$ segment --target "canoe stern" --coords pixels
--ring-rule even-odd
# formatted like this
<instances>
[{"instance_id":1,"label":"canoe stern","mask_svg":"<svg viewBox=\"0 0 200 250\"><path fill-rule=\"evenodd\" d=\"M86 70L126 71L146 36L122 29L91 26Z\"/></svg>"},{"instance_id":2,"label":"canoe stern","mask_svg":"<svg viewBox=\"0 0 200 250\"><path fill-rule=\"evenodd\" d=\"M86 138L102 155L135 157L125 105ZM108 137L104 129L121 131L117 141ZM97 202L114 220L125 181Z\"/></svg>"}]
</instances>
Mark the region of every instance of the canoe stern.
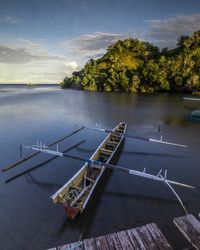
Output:
<instances>
[{"instance_id":1,"label":"canoe stern","mask_svg":"<svg viewBox=\"0 0 200 250\"><path fill-rule=\"evenodd\" d=\"M64 209L66 213L68 218L74 220L75 217L80 213L80 209L76 207L72 207L66 204L62 204L64 205Z\"/></svg>"}]
</instances>

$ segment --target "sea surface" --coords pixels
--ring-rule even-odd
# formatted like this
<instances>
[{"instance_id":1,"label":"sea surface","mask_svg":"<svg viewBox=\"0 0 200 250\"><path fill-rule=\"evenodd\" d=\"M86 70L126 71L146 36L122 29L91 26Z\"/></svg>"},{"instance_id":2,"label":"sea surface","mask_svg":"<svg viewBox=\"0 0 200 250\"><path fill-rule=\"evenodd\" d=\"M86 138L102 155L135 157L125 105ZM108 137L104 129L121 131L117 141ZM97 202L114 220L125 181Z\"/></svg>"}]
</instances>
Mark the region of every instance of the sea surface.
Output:
<instances>
[{"instance_id":1,"label":"sea surface","mask_svg":"<svg viewBox=\"0 0 200 250\"><path fill-rule=\"evenodd\" d=\"M0 170L20 159L19 144L34 144L38 140L44 143L48 144L77 129L78 125L94 126L97 124L104 128L112 129L119 121L126 121L128 125L128 133L139 136L159 139L162 134L164 140L188 145L188 148L170 146L126 138L124 144L115 160L115 164L128 168L139 170L146 168L146 172L155 174L161 169L168 169L168 178L196 186L195 191L177 187L175 189L182 199L189 213L193 213L197 218L200 211L200 122L191 118L190 114L192 110L199 107L200 103L182 100L183 95L169 94L144 95L124 93L94 93L70 90L62 90L57 86L29 86L0 85ZM175 249L183 248L189 246L173 224L173 219L185 214L174 196L165 184L115 171L107 171L96 188L95 193L84 213L74 221L70 221L66 216L62 206L53 204L50 197L80 169L83 162L65 158L59 158L38 169L5 184L7 179L51 157L41 154L5 173L0 172L0 249L6 250L29 249L43 249L50 248L70 242L78 241L80 237L84 239L131 228L154 222L158 225ZM85 143L74 149L71 153L89 158L94 151L105 137L104 133L88 129L83 130L59 144L59 151L63 150L85 139ZM23 153L24 157L27 153L24 149Z\"/></svg>"}]
</instances>

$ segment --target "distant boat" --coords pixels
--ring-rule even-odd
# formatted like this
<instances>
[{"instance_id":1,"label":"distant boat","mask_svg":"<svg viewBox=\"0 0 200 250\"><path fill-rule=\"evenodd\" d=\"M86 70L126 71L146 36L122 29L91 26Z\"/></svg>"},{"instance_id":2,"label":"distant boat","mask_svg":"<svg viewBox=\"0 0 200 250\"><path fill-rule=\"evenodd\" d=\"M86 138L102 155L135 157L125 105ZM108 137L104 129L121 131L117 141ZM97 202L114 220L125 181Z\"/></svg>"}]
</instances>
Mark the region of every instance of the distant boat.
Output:
<instances>
[{"instance_id":1,"label":"distant boat","mask_svg":"<svg viewBox=\"0 0 200 250\"><path fill-rule=\"evenodd\" d=\"M191 116L194 117L200 118L200 109L197 109L191 112Z\"/></svg>"},{"instance_id":2,"label":"distant boat","mask_svg":"<svg viewBox=\"0 0 200 250\"><path fill-rule=\"evenodd\" d=\"M200 98L190 97L183 97L184 100L193 101L200 101Z\"/></svg>"}]
</instances>

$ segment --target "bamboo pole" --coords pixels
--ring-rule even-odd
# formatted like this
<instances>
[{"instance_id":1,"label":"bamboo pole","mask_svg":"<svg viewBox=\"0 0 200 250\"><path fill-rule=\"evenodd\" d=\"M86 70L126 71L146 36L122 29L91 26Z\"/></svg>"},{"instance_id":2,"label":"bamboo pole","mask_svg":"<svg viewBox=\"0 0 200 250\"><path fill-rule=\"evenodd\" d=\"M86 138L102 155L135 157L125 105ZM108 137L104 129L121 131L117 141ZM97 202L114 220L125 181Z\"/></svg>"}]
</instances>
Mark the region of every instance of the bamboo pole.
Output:
<instances>
[{"instance_id":1,"label":"bamboo pole","mask_svg":"<svg viewBox=\"0 0 200 250\"><path fill-rule=\"evenodd\" d=\"M64 152L63 157L67 157L70 158L87 162L92 164L96 164L99 165L104 166L111 169L117 170L128 173L129 174L134 175L145 178L151 179L157 181L164 182L164 180L173 185L175 185L187 188L195 189L195 187L193 186L178 182L166 179L164 179L156 175L149 174L144 172L131 169L130 169L123 167L115 165L105 163L95 160L90 160L90 159L78 156L77 156L66 154Z\"/></svg>"},{"instance_id":2,"label":"bamboo pole","mask_svg":"<svg viewBox=\"0 0 200 250\"><path fill-rule=\"evenodd\" d=\"M144 137L132 135L132 134L125 133L124 137L126 138L130 138L140 140L151 142L164 144L167 145L182 147L188 147L187 145L179 144L171 142L163 141L162 138L162 136L160 140L159 140L151 138ZM85 128L98 131L101 132L116 134L116 133L111 130L102 128L98 128L85 126L83 127Z\"/></svg>"},{"instance_id":3,"label":"bamboo pole","mask_svg":"<svg viewBox=\"0 0 200 250\"><path fill-rule=\"evenodd\" d=\"M13 164L9 165L9 166L2 169L2 170L0 171L5 172L15 167L28 160L39 154L41 152L36 152L34 153L29 156L22 159L18 161ZM84 127L82 127L65 136L50 144L47 146L49 147L53 146L62 141L68 138L84 129Z\"/></svg>"},{"instance_id":4,"label":"bamboo pole","mask_svg":"<svg viewBox=\"0 0 200 250\"><path fill-rule=\"evenodd\" d=\"M18 175L15 175L12 177L6 180L5 183L8 183L17 178L25 174L35 170L36 169L43 166L57 158L59 156L54 156L49 159L45 161L44 161L37 165L29 169L17 174ZM87 140L83 140L78 143L70 147L63 151L63 153L65 153L82 144Z\"/></svg>"}]
</instances>

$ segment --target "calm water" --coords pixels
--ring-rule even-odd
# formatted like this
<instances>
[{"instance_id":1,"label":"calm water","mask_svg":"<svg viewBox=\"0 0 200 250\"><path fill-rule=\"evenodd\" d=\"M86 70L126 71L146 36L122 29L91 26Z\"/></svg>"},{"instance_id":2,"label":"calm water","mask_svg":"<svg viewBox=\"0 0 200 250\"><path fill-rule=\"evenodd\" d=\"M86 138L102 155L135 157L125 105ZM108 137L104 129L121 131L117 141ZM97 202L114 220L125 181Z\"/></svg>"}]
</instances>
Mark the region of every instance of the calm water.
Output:
<instances>
[{"instance_id":1,"label":"calm water","mask_svg":"<svg viewBox=\"0 0 200 250\"><path fill-rule=\"evenodd\" d=\"M0 169L19 159L19 144L33 144L38 139L45 143L49 143L76 129L75 124L81 124L93 126L97 123L101 123L102 127L111 128L121 121L126 121L128 125L128 132L145 137L160 138L157 132L159 125L164 139L175 142L190 145L188 149L167 146L134 140L126 139L116 164L140 170L146 167L148 172L156 174L159 169L168 169L168 177L181 182L196 185L196 191L186 190L182 188L176 188L189 212L197 216L200 211L200 168L199 164L200 132L200 122L190 119L190 113L193 108L198 108L198 103L183 101L181 95L169 95L165 94L153 95L142 95L122 93L92 93L68 90L61 90L56 86L40 87L27 87L1 86L0 94ZM156 222L167 237L170 243L178 249L187 245L173 224L173 218L184 215L176 200L165 185L148 180L118 172L107 172L98 186L93 197L84 213L74 221L69 221L66 217L62 207L51 202L50 196L81 168L82 162L60 158L42 167L7 184L3 182L10 177L33 166L43 160L50 157L46 155L40 155L8 172L0 174L0 249L42 249L49 248L69 242L77 241L83 232L83 238L96 236L146 224ZM105 134L94 131L84 130L60 144L60 151L84 139L88 140L78 148L71 153L89 157L105 136Z\"/></svg>"}]
</instances>

